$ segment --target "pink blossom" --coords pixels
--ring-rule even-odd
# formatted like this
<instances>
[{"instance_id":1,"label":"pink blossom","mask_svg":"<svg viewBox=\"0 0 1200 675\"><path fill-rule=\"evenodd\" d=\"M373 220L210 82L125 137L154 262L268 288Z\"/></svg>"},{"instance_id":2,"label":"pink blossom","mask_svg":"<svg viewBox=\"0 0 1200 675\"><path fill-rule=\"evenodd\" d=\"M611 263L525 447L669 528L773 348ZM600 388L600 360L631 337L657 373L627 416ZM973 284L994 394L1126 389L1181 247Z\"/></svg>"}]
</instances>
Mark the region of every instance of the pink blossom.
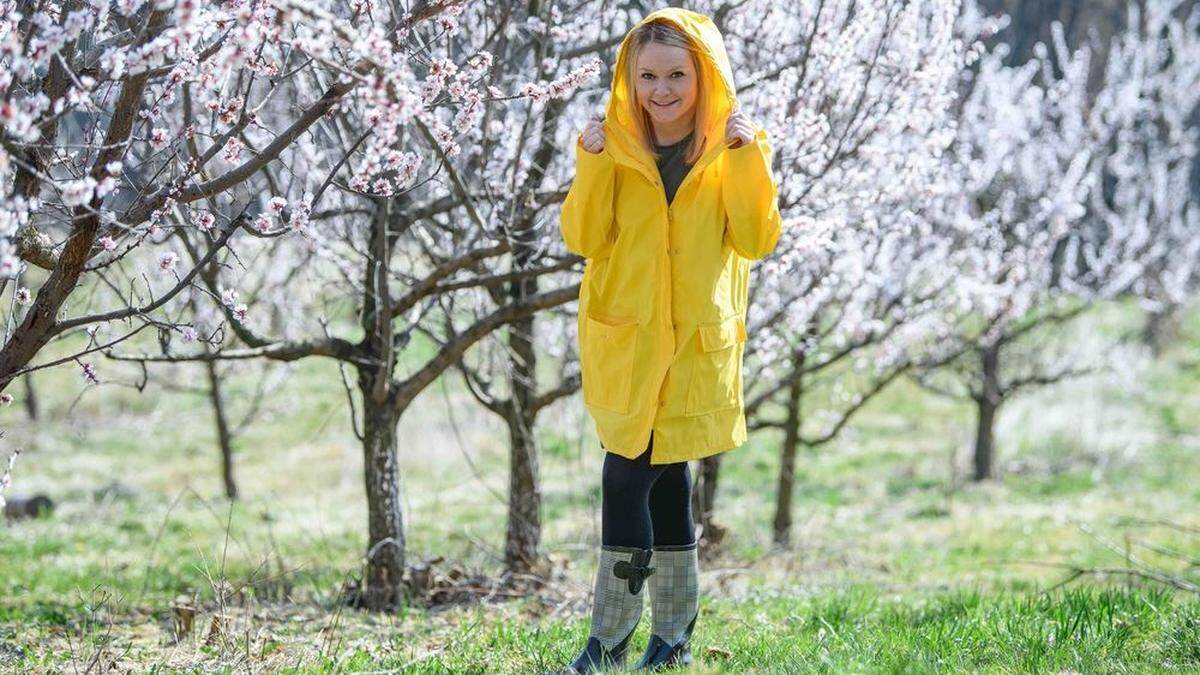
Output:
<instances>
[{"instance_id":1,"label":"pink blossom","mask_svg":"<svg viewBox=\"0 0 1200 675\"><path fill-rule=\"evenodd\" d=\"M449 76L454 74L458 69L456 64L451 60L444 58L435 58L430 62L429 73L430 77L436 78L442 80Z\"/></svg>"},{"instance_id":2,"label":"pink blossom","mask_svg":"<svg viewBox=\"0 0 1200 675\"><path fill-rule=\"evenodd\" d=\"M79 362L82 370L81 375L85 381L90 384L99 384L100 382L94 367L90 362Z\"/></svg>"},{"instance_id":3,"label":"pink blossom","mask_svg":"<svg viewBox=\"0 0 1200 675\"><path fill-rule=\"evenodd\" d=\"M97 183L95 190L95 197L102 198L111 192L116 188L117 182L113 176L107 176Z\"/></svg>"},{"instance_id":4,"label":"pink blossom","mask_svg":"<svg viewBox=\"0 0 1200 675\"><path fill-rule=\"evenodd\" d=\"M261 233L267 233L271 227L271 217L264 213L256 217L253 224L256 230Z\"/></svg>"},{"instance_id":5,"label":"pink blossom","mask_svg":"<svg viewBox=\"0 0 1200 675\"><path fill-rule=\"evenodd\" d=\"M9 456L8 465L2 477L0 477L0 510L2 510L6 502L3 496L4 491L11 486L11 472L17 458L22 451L19 447ZM0 394L0 401L7 405L11 403L12 399L11 395L5 394ZM8 400L4 401L2 396L8 396Z\"/></svg>"},{"instance_id":6,"label":"pink blossom","mask_svg":"<svg viewBox=\"0 0 1200 675\"><path fill-rule=\"evenodd\" d=\"M467 84L457 79L447 87L447 90L453 100L462 100L470 91Z\"/></svg>"},{"instance_id":7,"label":"pink blossom","mask_svg":"<svg viewBox=\"0 0 1200 675\"><path fill-rule=\"evenodd\" d=\"M0 394L0 405L10 405L14 402L14 398L10 393L4 392Z\"/></svg>"},{"instance_id":8,"label":"pink blossom","mask_svg":"<svg viewBox=\"0 0 1200 675\"><path fill-rule=\"evenodd\" d=\"M439 27L445 31L450 35L456 35L459 31L459 26L457 21L451 17L442 15L438 20Z\"/></svg>"},{"instance_id":9,"label":"pink blossom","mask_svg":"<svg viewBox=\"0 0 1200 675\"><path fill-rule=\"evenodd\" d=\"M423 83L421 89L421 100L425 103L429 103L436 99L442 88L442 84L441 80L434 78L430 78Z\"/></svg>"},{"instance_id":10,"label":"pink blossom","mask_svg":"<svg viewBox=\"0 0 1200 675\"><path fill-rule=\"evenodd\" d=\"M231 124L235 122L244 104L242 97L235 97L228 102L224 108L222 108L219 117L220 121L225 124Z\"/></svg>"},{"instance_id":11,"label":"pink blossom","mask_svg":"<svg viewBox=\"0 0 1200 675\"><path fill-rule=\"evenodd\" d=\"M74 207L89 203L92 200L96 184L95 180L89 177L83 179L71 181L64 185L62 192L62 197L64 205L68 207Z\"/></svg>"},{"instance_id":12,"label":"pink blossom","mask_svg":"<svg viewBox=\"0 0 1200 675\"><path fill-rule=\"evenodd\" d=\"M30 290L26 287L21 287L16 290L14 297L17 304L22 305L27 305L31 302L32 298Z\"/></svg>"},{"instance_id":13,"label":"pink blossom","mask_svg":"<svg viewBox=\"0 0 1200 675\"><path fill-rule=\"evenodd\" d=\"M16 255L16 246L9 240L0 236L0 279L4 279L14 277L22 268L22 262Z\"/></svg>"},{"instance_id":14,"label":"pink blossom","mask_svg":"<svg viewBox=\"0 0 1200 675\"><path fill-rule=\"evenodd\" d=\"M102 247L106 251L111 251L115 250L116 246L115 240L110 235L105 235L98 240Z\"/></svg>"},{"instance_id":15,"label":"pink blossom","mask_svg":"<svg viewBox=\"0 0 1200 675\"><path fill-rule=\"evenodd\" d=\"M215 222L215 217L211 212L203 211L196 215L194 222L200 231L207 232L212 228Z\"/></svg>"},{"instance_id":16,"label":"pink blossom","mask_svg":"<svg viewBox=\"0 0 1200 675\"><path fill-rule=\"evenodd\" d=\"M536 16L531 16L526 19L525 26L530 32L536 34L544 32L546 29L546 23L540 18Z\"/></svg>"},{"instance_id":17,"label":"pink blossom","mask_svg":"<svg viewBox=\"0 0 1200 675\"><path fill-rule=\"evenodd\" d=\"M158 262L159 270L165 273L173 271L180 257L174 251L167 251L160 254Z\"/></svg>"},{"instance_id":18,"label":"pink blossom","mask_svg":"<svg viewBox=\"0 0 1200 675\"><path fill-rule=\"evenodd\" d=\"M270 199L269 205L272 211L277 214L281 214L287 205L287 199L277 196Z\"/></svg>"},{"instance_id":19,"label":"pink blossom","mask_svg":"<svg viewBox=\"0 0 1200 675\"><path fill-rule=\"evenodd\" d=\"M232 162L236 161L240 156L244 145L237 137L231 137L226 143L223 154L224 161Z\"/></svg>"},{"instance_id":20,"label":"pink blossom","mask_svg":"<svg viewBox=\"0 0 1200 675\"><path fill-rule=\"evenodd\" d=\"M549 98L545 88L541 85L537 83L527 83L520 89L520 94L531 99L536 102L540 102Z\"/></svg>"},{"instance_id":21,"label":"pink blossom","mask_svg":"<svg viewBox=\"0 0 1200 675\"><path fill-rule=\"evenodd\" d=\"M169 138L167 129L163 128L156 128L152 130L149 142L150 146L155 149L162 149L167 145Z\"/></svg>"},{"instance_id":22,"label":"pink blossom","mask_svg":"<svg viewBox=\"0 0 1200 675\"><path fill-rule=\"evenodd\" d=\"M118 12L127 17L131 16L144 4L139 0L119 0L116 4Z\"/></svg>"},{"instance_id":23,"label":"pink blossom","mask_svg":"<svg viewBox=\"0 0 1200 675\"><path fill-rule=\"evenodd\" d=\"M307 196L292 210L289 225L293 231L302 231L308 222L311 209L311 197Z\"/></svg>"}]
</instances>

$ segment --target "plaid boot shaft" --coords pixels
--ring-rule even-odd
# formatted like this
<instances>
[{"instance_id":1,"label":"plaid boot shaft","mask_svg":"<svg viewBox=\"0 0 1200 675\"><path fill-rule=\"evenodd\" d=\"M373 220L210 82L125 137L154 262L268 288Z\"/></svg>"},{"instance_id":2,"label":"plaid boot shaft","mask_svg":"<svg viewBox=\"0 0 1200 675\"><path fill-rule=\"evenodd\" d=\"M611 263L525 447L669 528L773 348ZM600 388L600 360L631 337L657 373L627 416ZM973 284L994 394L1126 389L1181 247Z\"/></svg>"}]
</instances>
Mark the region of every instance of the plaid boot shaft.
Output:
<instances>
[{"instance_id":1,"label":"plaid boot shaft","mask_svg":"<svg viewBox=\"0 0 1200 675\"><path fill-rule=\"evenodd\" d=\"M684 636L688 625L698 612L698 551L696 543L680 546L655 546L653 556L656 572L649 580L652 603L652 634L657 635L670 645L676 645Z\"/></svg>"},{"instance_id":2,"label":"plaid boot shaft","mask_svg":"<svg viewBox=\"0 0 1200 675\"><path fill-rule=\"evenodd\" d=\"M648 566L651 550L632 547L605 545L601 547L599 567L595 580L591 630L590 637L596 637L606 650L611 650L625 639L635 629L643 611L645 595L642 591L644 578L653 578L656 568Z\"/></svg>"}]
</instances>

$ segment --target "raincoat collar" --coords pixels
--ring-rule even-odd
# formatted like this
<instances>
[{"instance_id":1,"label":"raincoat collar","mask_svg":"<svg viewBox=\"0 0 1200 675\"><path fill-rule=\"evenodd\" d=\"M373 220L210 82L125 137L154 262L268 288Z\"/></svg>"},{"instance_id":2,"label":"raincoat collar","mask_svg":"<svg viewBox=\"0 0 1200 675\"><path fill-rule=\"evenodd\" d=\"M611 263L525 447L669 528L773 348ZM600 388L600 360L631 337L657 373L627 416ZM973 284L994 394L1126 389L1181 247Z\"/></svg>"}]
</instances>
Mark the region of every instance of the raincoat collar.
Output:
<instances>
[{"instance_id":1,"label":"raincoat collar","mask_svg":"<svg viewBox=\"0 0 1200 675\"><path fill-rule=\"evenodd\" d=\"M677 7L671 7L655 11L645 16L634 28L657 19L669 20L699 45L704 56L700 63L707 92L703 103L709 107L708 128L700 131L706 136L704 148L693 170L701 168L715 157L724 146L724 127L730 113L738 108L732 71L721 34L711 18L704 14ZM636 121L630 115L630 103L636 95L626 78L627 64L633 28L626 35L619 48L604 122L605 134L610 152L616 160L638 168L652 180L657 178L657 168L652 155L638 140Z\"/></svg>"}]
</instances>

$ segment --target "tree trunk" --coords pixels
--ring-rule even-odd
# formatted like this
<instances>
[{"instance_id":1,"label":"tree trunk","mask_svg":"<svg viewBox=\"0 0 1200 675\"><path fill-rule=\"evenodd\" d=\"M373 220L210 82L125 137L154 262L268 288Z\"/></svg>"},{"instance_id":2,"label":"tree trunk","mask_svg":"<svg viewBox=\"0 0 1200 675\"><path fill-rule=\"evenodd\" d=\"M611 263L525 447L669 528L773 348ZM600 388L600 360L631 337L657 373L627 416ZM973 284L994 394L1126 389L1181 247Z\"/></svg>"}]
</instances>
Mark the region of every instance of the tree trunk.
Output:
<instances>
[{"instance_id":1,"label":"tree trunk","mask_svg":"<svg viewBox=\"0 0 1200 675\"><path fill-rule=\"evenodd\" d=\"M1167 347L1178 338L1180 326L1179 307L1175 305L1171 305L1160 310L1148 312L1142 334L1142 341L1151 349L1154 356L1161 356Z\"/></svg>"},{"instance_id":2,"label":"tree trunk","mask_svg":"<svg viewBox=\"0 0 1200 675\"><path fill-rule=\"evenodd\" d=\"M994 424L1002 398L999 382L999 347L994 345L982 347L980 354L982 369L982 389L979 395L974 397L977 407L977 426L974 453L974 463L973 480L977 482L989 479L994 477L995 450L994 441Z\"/></svg>"},{"instance_id":3,"label":"tree trunk","mask_svg":"<svg viewBox=\"0 0 1200 675\"><path fill-rule=\"evenodd\" d=\"M541 500L536 442L533 433L532 421L519 414L511 414L508 419L510 439L510 471L508 517L505 546L505 569L512 574L529 574L535 570L540 557L541 515Z\"/></svg>"},{"instance_id":4,"label":"tree trunk","mask_svg":"<svg viewBox=\"0 0 1200 675\"><path fill-rule=\"evenodd\" d=\"M802 390L801 369L803 362L802 357L798 362L788 389L784 442L781 451L781 463L777 482L776 505L773 523L773 541L777 546L786 547L790 542L790 532L792 524L792 503L794 490L796 457L800 441L800 407Z\"/></svg>"},{"instance_id":5,"label":"tree trunk","mask_svg":"<svg viewBox=\"0 0 1200 675\"><path fill-rule=\"evenodd\" d=\"M534 428L538 412L534 407L538 392L537 357L534 341L535 317L531 316L509 324L508 335L511 395L507 418L511 437L509 503L505 550L505 568L514 573L529 573L537 566L541 532L541 502L536 441ZM518 272L535 266L541 253L535 214L524 208L513 222L512 247L512 271ZM533 168L518 196L529 198L544 176L544 169L558 150L551 135L542 134ZM511 280L507 288L509 302L517 306L539 292L538 276ZM563 106L562 101L553 101L542 112L544 128L551 130ZM542 13L541 2L532 2L528 8L532 16ZM549 45L538 42L537 51L543 53Z\"/></svg>"},{"instance_id":6,"label":"tree trunk","mask_svg":"<svg viewBox=\"0 0 1200 675\"><path fill-rule=\"evenodd\" d=\"M27 373L24 377L26 392L24 401L27 415L31 421L36 421L39 417L39 408L32 373Z\"/></svg>"},{"instance_id":7,"label":"tree trunk","mask_svg":"<svg viewBox=\"0 0 1200 675\"><path fill-rule=\"evenodd\" d=\"M719 477L721 455L717 454L699 460L693 487L692 498L693 519L700 527L700 543L702 548L708 549L719 544L724 534L724 529L714 521L715 506Z\"/></svg>"},{"instance_id":8,"label":"tree trunk","mask_svg":"<svg viewBox=\"0 0 1200 675\"><path fill-rule=\"evenodd\" d=\"M366 362L358 367L358 383L363 405L363 437L365 490L368 504L368 540L366 577L359 600L360 606L373 610L387 610L401 605L405 599L406 542L404 537L396 431L399 417L408 404L399 405L392 382L396 361L391 296L388 284L388 268L399 225L394 229L388 227L402 206L389 199L376 202L376 217L372 219L370 235L371 254L366 261L364 285L368 292L364 295L361 320L365 335L361 344Z\"/></svg>"},{"instance_id":9,"label":"tree trunk","mask_svg":"<svg viewBox=\"0 0 1200 675\"><path fill-rule=\"evenodd\" d=\"M406 546L403 524L396 436L397 417L387 401L376 401L367 396L364 400L364 476L368 510L368 540L366 577L360 601L362 607L373 610L387 610L400 605L403 599L403 579L406 566Z\"/></svg>"},{"instance_id":10,"label":"tree trunk","mask_svg":"<svg viewBox=\"0 0 1200 675\"><path fill-rule=\"evenodd\" d=\"M536 358L533 340L534 320L533 316L511 323L508 336L511 396L505 414L510 436L510 467L509 498L505 544L505 569L514 574L528 574L534 571L540 558L541 516L541 501L537 447L534 431L537 412L532 408L537 395ZM538 292L536 278L514 281L509 288L510 301L517 303ZM524 260L516 260L518 270ZM520 258L528 254L521 248Z\"/></svg>"},{"instance_id":11,"label":"tree trunk","mask_svg":"<svg viewBox=\"0 0 1200 675\"><path fill-rule=\"evenodd\" d=\"M234 476L232 440L230 430L225 412L220 376L218 372L215 359L204 362L210 387L209 391L217 432L219 446L221 454L222 474L225 492L228 499L235 501L238 497L238 490Z\"/></svg>"}]
</instances>

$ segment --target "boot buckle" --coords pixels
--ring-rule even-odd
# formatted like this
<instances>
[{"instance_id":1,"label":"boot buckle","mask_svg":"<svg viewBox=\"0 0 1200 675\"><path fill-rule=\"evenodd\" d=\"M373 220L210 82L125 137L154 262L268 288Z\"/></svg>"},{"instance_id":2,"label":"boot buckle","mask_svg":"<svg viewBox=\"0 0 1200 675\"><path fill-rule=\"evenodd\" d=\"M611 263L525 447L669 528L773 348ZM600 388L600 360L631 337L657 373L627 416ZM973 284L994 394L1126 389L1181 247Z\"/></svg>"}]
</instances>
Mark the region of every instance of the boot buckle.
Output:
<instances>
[{"instance_id":1,"label":"boot buckle","mask_svg":"<svg viewBox=\"0 0 1200 675\"><path fill-rule=\"evenodd\" d=\"M651 555L651 550L640 550L632 553L630 561L619 561L614 564L613 573L617 578L628 579L628 586L630 594L637 594L643 586L645 579L654 573L656 568L648 565Z\"/></svg>"}]
</instances>

